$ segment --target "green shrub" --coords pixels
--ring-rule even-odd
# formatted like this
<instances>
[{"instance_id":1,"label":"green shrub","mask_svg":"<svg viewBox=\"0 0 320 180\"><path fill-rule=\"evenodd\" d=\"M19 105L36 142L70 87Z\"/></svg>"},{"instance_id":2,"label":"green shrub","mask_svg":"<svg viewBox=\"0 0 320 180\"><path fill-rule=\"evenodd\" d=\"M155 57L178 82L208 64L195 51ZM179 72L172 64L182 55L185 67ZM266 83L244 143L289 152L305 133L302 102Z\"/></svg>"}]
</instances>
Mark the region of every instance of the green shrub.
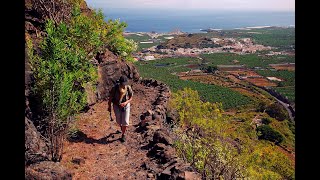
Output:
<instances>
[{"instance_id":1,"label":"green shrub","mask_svg":"<svg viewBox=\"0 0 320 180\"><path fill-rule=\"evenodd\" d=\"M113 21L109 20L107 24L107 29L106 40L107 46L111 51L129 61L133 62L133 60L132 53L136 51L138 46L136 42L135 41L131 39L129 40L124 37L123 34L124 29L127 27L127 24L118 20Z\"/></svg>"},{"instance_id":2,"label":"green shrub","mask_svg":"<svg viewBox=\"0 0 320 180\"><path fill-rule=\"evenodd\" d=\"M31 65L35 79L34 92L40 96L43 101L43 111L48 113L58 119L64 121L69 117L80 111L86 103L86 96L82 87L84 83L91 81L95 81L96 77L96 70L87 58L85 49L80 46L81 38L74 38L73 33L77 33L78 27L68 26L62 22L59 26L55 27L53 21L49 20L46 25L46 29L47 35L40 47L41 51L41 55L31 60Z\"/></svg>"},{"instance_id":3,"label":"green shrub","mask_svg":"<svg viewBox=\"0 0 320 180\"><path fill-rule=\"evenodd\" d=\"M278 120L284 120L289 118L288 115L288 113L284 107L278 103L274 103L272 104L268 106L267 105L266 112L269 116Z\"/></svg>"},{"instance_id":4,"label":"green shrub","mask_svg":"<svg viewBox=\"0 0 320 180\"><path fill-rule=\"evenodd\" d=\"M208 103L201 102L199 95L196 91L187 88L173 93L169 103L169 108L175 108L179 114L179 128L176 129L175 133L177 137L175 144L178 155L195 167L202 175L202 179L294 179L294 164L277 146L265 141L261 141L257 140L255 131L251 124L252 119L256 114L246 112L237 114L229 118L222 113L221 106ZM269 125L258 126L259 136L272 140L280 143L283 139L282 135L278 132L269 127ZM286 121L275 121L270 124L284 124ZM244 120L235 122L234 119L241 119Z\"/></svg>"},{"instance_id":5,"label":"green shrub","mask_svg":"<svg viewBox=\"0 0 320 180\"><path fill-rule=\"evenodd\" d=\"M254 151L250 153L248 160L250 167L249 171L254 173L252 178L249 179L295 179L295 171L293 162L287 157L287 155L277 150L278 148L276 146L272 145L264 145L266 144L256 147Z\"/></svg>"},{"instance_id":6,"label":"green shrub","mask_svg":"<svg viewBox=\"0 0 320 180\"><path fill-rule=\"evenodd\" d=\"M206 66L199 68L202 70L204 70L209 73L213 73L218 70L217 66L216 66L208 65L210 66Z\"/></svg>"},{"instance_id":7,"label":"green shrub","mask_svg":"<svg viewBox=\"0 0 320 180\"><path fill-rule=\"evenodd\" d=\"M267 103L263 101L259 102L259 103L257 107L257 112L264 112L265 111L267 107Z\"/></svg>"},{"instance_id":8,"label":"green shrub","mask_svg":"<svg viewBox=\"0 0 320 180\"><path fill-rule=\"evenodd\" d=\"M283 135L282 135L277 131L276 131L268 125L262 125L258 127L257 127L256 131L258 132L258 135L260 139L263 139L271 141L277 143L275 144L281 143L284 139Z\"/></svg>"},{"instance_id":9,"label":"green shrub","mask_svg":"<svg viewBox=\"0 0 320 180\"><path fill-rule=\"evenodd\" d=\"M295 133L295 125L292 121L288 121L287 123L289 128L294 135Z\"/></svg>"},{"instance_id":10,"label":"green shrub","mask_svg":"<svg viewBox=\"0 0 320 180\"><path fill-rule=\"evenodd\" d=\"M175 145L179 155L196 167L199 172L201 172L204 178L211 179L221 178L226 179L239 178L244 176L245 172L241 163L242 161L237 149L232 144L225 140L225 133L227 129L225 121L222 116L221 104L216 103L202 102L197 92L189 88L182 89L173 94L173 98L170 102L170 107L174 107L178 111L179 115L180 125L189 129L192 129L187 132L182 132L178 130L176 132L178 139Z\"/></svg>"},{"instance_id":11,"label":"green shrub","mask_svg":"<svg viewBox=\"0 0 320 180\"><path fill-rule=\"evenodd\" d=\"M262 118L262 123L266 125L270 124L272 121L270 118Z\"/></svg>"},{"instance_id":12,"label":"green shrub","mask_svg":"<svg viewBox=\"0 0 320 180\"><path fill-rule=\"evenodd\" d=\"M68 129L67 134L67 138L71 139L76 137L77 135L80 131L78 127L74 124L72 124Z\"/></svg>"}]
</instances>

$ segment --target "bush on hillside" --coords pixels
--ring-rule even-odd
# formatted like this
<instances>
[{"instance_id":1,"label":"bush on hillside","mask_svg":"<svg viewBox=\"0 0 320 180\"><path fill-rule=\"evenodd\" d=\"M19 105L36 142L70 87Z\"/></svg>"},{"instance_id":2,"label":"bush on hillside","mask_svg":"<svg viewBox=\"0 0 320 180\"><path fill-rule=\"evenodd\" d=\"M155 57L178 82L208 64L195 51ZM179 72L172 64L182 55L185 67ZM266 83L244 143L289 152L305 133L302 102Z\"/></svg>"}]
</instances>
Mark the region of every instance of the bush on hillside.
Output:
<instances>
[{"instance_id":1,"label":"bush on hillside","mask_svg":"<svg viewBox=\"0 0 320 180\"><path fill-rule=\"evenodd\" d=\"M218 70L217 66L213 66L209 65L210 66L206 66L199 68L202 70L206 71L208 73L213 73L217 71Z\"/></svg>"},{"instance_id":2,"label":"bush on hillside","mask_svg":"<svg viewBox=\"0 0 320 180\"><path fill-rule=\"evenodd\" d=\"M278 120L284 120L289 118L288 115L288 113L284 107L278 103L274 103L266 107L266 111L265 111L269 116Z\"/></svg>"},{"instance_id":3,"label":"bush on hillside","mask_svg":"<svg viewBox=\"0 0 320 180\"><path fill-rule=\"evenodd\" d=\"M272 121L270 118L262 118L262 123L266 125L270 124Z\"/></svg>"},{"instance_id":4,"label":"bush on hillside","mask_svg":"<svg viewBox=\"0 0 320 180\"><path fill-rule=\"evenodd\" d=\"M259 139L263 139L268 140L272 142L275 142L277 144L281 143L284 139L283 135L282 135L277 131L272 128L268 125L262 125L258 127L257 127L256 131L258 132Z\"/></svg>"},{"instance_id":5,"label":"bush on hillside","mask_svg":"<svg viewBox=\"0 0 320 180\"><path fill-rule=\"evenodd\" d=\"M204 179L212 179L221 178L226 179L243 178L245 173L238 151L239 149L235 148L234 145L225 139L224 134L227 129L226 125L223 121L222 116L221 104L207 103L202 102L197 92L188 88L184 88L186 89L180 90L173 94L173 98L170 102L170 107L174 107L178 111L179 115L180 125L188 129L186 132L180 131L177 132L178 139L175 144L178 154L198 169L202 174Z\"/></svg>"},{"instance_id":6,"label":"bush on hillside","mask_svg":"<svg viewBox=\"0 0 320 180\"><path fill-rule=\"evenodd\" d=\"M219 106L213 106L208 103L203 103L199 98L198 92L190 89L182 89L173 94L169 104L169 108L175 108L179 115L179 122L180 128L176 128L176 138L175 145L178 155L187 161L201 173L203 179L292 179L294 176L294 167L289 158L270 143L255 141L256 133L250 124L251 121L245 121L235 124L233 119L222 115L221 111ZM264 128L260 126L264 138L270 139L280 142L284 139L281 134L269 128ZM252 117L243 114L242 118L252 119ZM214 107L211 110L207 107Z\"/></svg>"},{"instance_id":7,"label":"bush on hillside","mask_svg":"<svg viewBox=\"0 0 320 180\"><path fill-rule=\"evenodd\" d=\"M267 108L267 103L263 101L259 102L259 103L256 110L258 112L264 112Z\"/></svg>"},{"instance_id":8,"label":"bush on hillside","mask_svg":"<svg viewBox=\"0 0 320 180\"><path fill-rule=\"evenodd\" d=\"M118 20L113 21L109 20L106 27L107 30L106 39L107 48L111 51L128 61L133 62L133 60L132 53L136 51L138 46L137 45L133 40L129 40L124 37L123 34L124 30L127 26L127 24Z\"/></svg>"},{"instance_id":9,"label":"bush on hillside","mask_svg":"<svg viewBox=\"0 0 320 180\"><path fill-rule=\"evenodd\" d=\"M247 170L254 173L254 174L251 179L288 179L292 180L295 179L295 171L293 162L287 157L287 155L282 153L278 151L276 146L272 145L259 145L254 151L250 153L249 160L250 165L251 163L251 167Z\"/></svg>"}]
</instances>

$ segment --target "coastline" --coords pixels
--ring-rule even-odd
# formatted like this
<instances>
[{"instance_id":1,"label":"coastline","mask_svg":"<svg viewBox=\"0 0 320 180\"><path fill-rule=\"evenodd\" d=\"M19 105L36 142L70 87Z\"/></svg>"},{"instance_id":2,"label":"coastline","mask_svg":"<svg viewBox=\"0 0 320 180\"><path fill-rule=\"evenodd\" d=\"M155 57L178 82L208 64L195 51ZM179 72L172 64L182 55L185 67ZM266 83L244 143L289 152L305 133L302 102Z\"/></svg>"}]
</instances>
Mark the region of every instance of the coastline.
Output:
<instances>
[{"instance_id":1,"label":"coastline","mask_svg":"<svg viewBox=\"0 0 320 180\"><path fill-rule=\"evenodd\" d=\"M139 31L135 32L131 31L125 31L125 34L135 34L139 35L144 34L155 34L166 35L170 35L178 33L186 34L190 34L205 33L213 31L222 31L239 30L254 30L259 29L276 28L295 28L295 25L279 26L273 26L269 25L271 26L251 26L245 27L233 28L229 29L213 28L199 29L199 32L187 32L179 30L180 31L175 32L173 31L167 32L147 31Z\"/></svg>"}]
</instances>

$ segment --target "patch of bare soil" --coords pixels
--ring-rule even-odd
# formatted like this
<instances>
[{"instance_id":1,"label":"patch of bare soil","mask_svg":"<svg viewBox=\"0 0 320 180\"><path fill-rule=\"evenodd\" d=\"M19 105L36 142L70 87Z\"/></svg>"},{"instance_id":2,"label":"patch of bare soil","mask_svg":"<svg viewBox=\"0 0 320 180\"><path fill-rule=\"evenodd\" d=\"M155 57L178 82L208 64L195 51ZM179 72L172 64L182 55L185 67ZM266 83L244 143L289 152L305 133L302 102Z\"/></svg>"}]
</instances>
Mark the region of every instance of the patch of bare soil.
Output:
<instances>
[{"instance_id":1,"label":"patch of bare soil","mask_svg":"<svg viewBox=\"0 0 320 180\"><path fill-rule=\"evenodd\" d=\"M245 80L257 86L264 87L273 87L277 86L277 84L273 82L272 82L267 79L263 77L259 78L246 78Z\"/></svg>"},{"instance_id":2,"label":"patch of bare soil","mask_svg":"<svg viewBox=\"0 0 320 180\"><path fill-rule=\"evenodd\" d=\"M267 99L263 94L252 91L252 90L240 87L236 87L234 88L230 88L236 91L240 92L240 93L250 97L262 100L267 100Z\"/></svg>"},{"instance_id":3,"label":"patch of bare soil","mask_svg":"<svg viewBox=\"0 0 320 180\"><path fill-rule=\"evenodd\" d=\"M148 179L155 179L155 166L147 171L142 165L150 163L151 159L147 155L148 150L144 148L148 143L141 133L136 132L140 119L140 114L151 108L152 104L155 100L157 95L157 89L153 87L147 87L140 84L133 84L134 96L131 105L130 125L127 130L126 135L126 142L122 143L119 139L122 133L116 133L116 130L121 130L115 121L111 122L110 119L106 101L93 105L89 111L81 114L78 118L77 125L82 137L75 141L66 140L64 144L63 160L60 162L73 172L73 179ZM113 119L115 119L114 113L112 112Z\"/></svg>"},{"instance_id":4,"label":"patch of bare soil","mask_svg":"<svg viewBox=\"0 0 320 180\"><path fill-rule=\"evenodd\" d=\"M295 64L270 64L270 66L277 70L282 70L295 71Z\"/></svg>"},{"instance_id":5,"label":"patch of bare soil","mask_svg":"<svg viewBox=\"0 0 320 180\"><path fill-rule=\"evenodd\" d=\"M230 86L234 86L236 84L232 82L232 81L227 78L223 78L218 76L212 75L196 75L192 76L183 76L179 77L180 79L185 80L190 80L207 84L212 84L226 87Z\"/></svg>"}]
</instances>

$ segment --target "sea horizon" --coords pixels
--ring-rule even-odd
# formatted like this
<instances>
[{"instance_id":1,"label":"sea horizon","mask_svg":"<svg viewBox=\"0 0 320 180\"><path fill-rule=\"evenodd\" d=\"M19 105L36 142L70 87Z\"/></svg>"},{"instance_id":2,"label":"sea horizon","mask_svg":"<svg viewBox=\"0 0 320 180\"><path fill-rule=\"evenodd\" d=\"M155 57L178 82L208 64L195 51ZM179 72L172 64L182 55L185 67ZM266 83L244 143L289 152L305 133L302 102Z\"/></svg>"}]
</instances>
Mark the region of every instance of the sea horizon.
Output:
<instances>
[{"instance_id":1,"label":"sea horizon","mask_svg":"<svg viewBox=\"0 0 320 180\"><path fill-rule=\"evenodd\" d=\"M156 9L152 8L144 9L116 8L109 9L101 7L96 9L101 9L105 16L105 21L118 19L122 22L128 23L127 24L126 32L149 32L166 33L178 30L188 33L200 33L204 29L212 29L227 30L240 29L248 27L258 27L262 26L281 27L295 27L295 11L277 11L255 10L246 11L234 10L211 10L205 9L199 10L191 9L193 10L175 9Z\"/></svg>"}]
</instances>

